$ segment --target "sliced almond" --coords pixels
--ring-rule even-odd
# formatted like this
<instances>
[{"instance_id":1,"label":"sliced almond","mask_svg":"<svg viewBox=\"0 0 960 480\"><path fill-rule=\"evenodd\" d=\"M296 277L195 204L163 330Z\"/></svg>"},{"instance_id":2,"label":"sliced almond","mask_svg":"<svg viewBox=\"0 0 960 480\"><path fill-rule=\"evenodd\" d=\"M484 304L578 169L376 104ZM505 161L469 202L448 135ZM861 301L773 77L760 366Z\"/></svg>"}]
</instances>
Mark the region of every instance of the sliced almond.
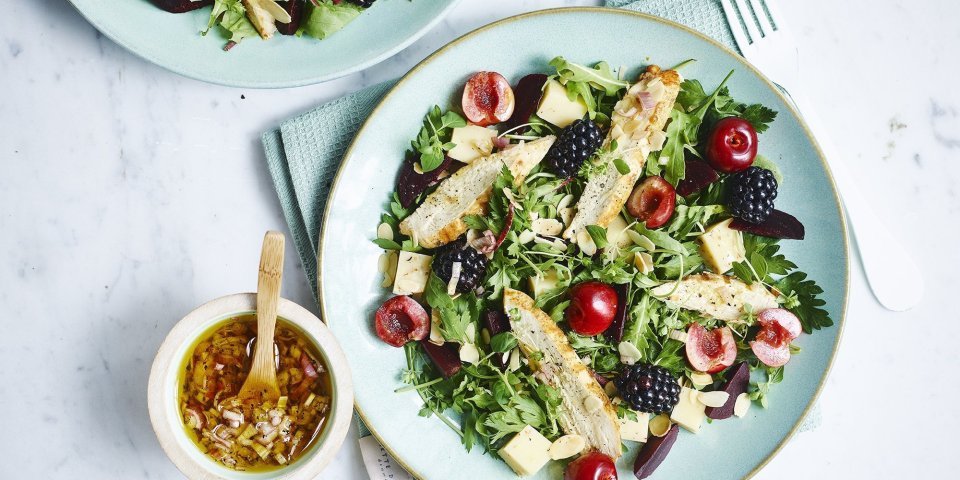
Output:
<instances>
[{"instance_id":1,"label":"sliced almond","mask_svg":"<svg viewBox=\"0 0 960 480\"><path fill-rule=\"evenodd\" d=\"M711 374L699 372L695 372L689 376L691 382L696 386L701 387L712 384L713 380Z\"/></svg>"},{"instance_id":2,"label":"sliced almond","mask_svg":"<svg viewBox=\"0 0 960 480\"><path fill-rule=\"evenodd\" d=\"M698 392L697 396L697 400L704 405L708 407L717 408L722 407L729 399L729 393L722 391L712 391L710 392Z\"/></svg>"},{"instance_id":3,"label":"sliced almond","mask_svg":"<svg viewBox=\"0 0 960 480\"><path fill-rule=\"evenodd\" d=\"M542 236L557 236L562 232L564 225L559 221L554 219L544 218L534 220L531 224L531 230L535 233Z\"/></svg>"},{"instance_id":4,"label":"sliced almond","mask_svg":"<svg viewBox=\"0 0 960 480\"><path fill-rule=\"evenodd\" d=\"M669 416L665 414L660 414L650 419L649 424L650 433L657 437L663 437L671 429L671 422Z\"/></svg>"},{"instance_id":5,"label":"sliced almond","mask_svg":"<svg viewBox=\"0 0 960 480\"><path fill-rule=\"evenodd\" d=\"M745 416L752 404L752 402L749 397L747 393L741 393L737 398L734 407L734 413L739 419Z\"/></svg>"},{"instance_id":6,"label":"sliced almond","mask_svg":"<svg viewBox=\"0 0 960 480\"><path fill-rule=\"evenodd\" d=\"M443 345L445 341L440 329L441 319L438 309L431 309L431 328L428 341L436 345Z\"/></svg>"},{"instance_id":7,"label":"sliced almond","mask_svg":"<svg viewBox=\"0 0 960 480\"><path fill-rule=\"evenodd\" d=\"M565 196L558 202L557 207L558 212L571 205L575 197L571 194Z\"/></svg>"},{"instance_id":8,"label":"sliced almond","mask_svg":"<svg viewBox=\"0 0 960 480\"><path fill-rule=\"evenodd\" d=\"M595 254L597 250L597 246L590 235L585 229L581 229L583 230L578 231L576 235L577 243L583 253L589 256L591 256Z\"/></svg>"},{"instance_id":9,"label":"sliced almond","mask_svg":"<svg viewBox=\"0 0 960 480\"><path fill-rule=\"evenodd\" d=\"M524 230L518 235L518 239L521 244L527 244L534 240L536 236L534 232L530 230Z\"/></svg>"},{"instance_id":10,"label":"sliced almond","mask_svg":"<svg viewBox=\"0 0 960 480\"><path fill-rule=\"evenodd\" d=\"M668 333L669 338L685 343L686 343L688 338L688 334L681 330L673 330Z\"/></svg>"},{"instance_id":11,"label":"sliced almond","mask_svg":"<svg viewBox=\"0 0 960 480\"><path fill-rule=\"evenodd\" d=\"M578 454L585 448L586 444L585 440L580 435L572 434L562 436L552 443L549 448L549 454L551 459L556 460L560 460L568 458Z\"/></svg>"},{"instance_id":12,"label":"sliced almond","mask_svg":"<svg viewBox=\"0 0 960 480\"><path fill-rule=\"evenodd\" d=\"M383 266L381 271L384 275L383 281L381 283L381 287L388 288L392 286L396 276L398 264L398 253L395 251L386 251L380 258L380 266Z\"/></svg>"},{"instance_id":13,"label":"sliced almond","mask_svg":"<svg viewBox=\"0 0 960 480\"><path fill-rule=\"evenodd\" d=\"M459 356L461 361L472 364L477 364L480 359L480 355L479 351L474 344L470 343L462 344L459 350Z\"/></svg>"},{"instance_id":14,"label":"sliced almond","mask_svg":"<svg viewBox=\"0 0 960 480\"><path fill-rule=\"evenodd\" d=\"M646 274L652 272L654 268L652 256L646 252L635 252L634 257L634 264L635 266L641 274Z\"/></svg>"},{"instance_id":15,"label":"sliced almond","mask_svg":"<svg viewBox=\"0 0 960 480\"><path fill-rule=\"evenodd\" d=\"M521 354L519 348L514 348L512 352L510 353L509 366L510 371L516 371L520 369L521 363Z\"/></svg>"},{"instance_id":16,"label":"sliced almond","mask_svg":"<svg viewBox=\"0 0 960 480\"><path fill-rule=\"evenodd\" d=\"M476 323L469 323L465 329L465 335L468 342L472 344L475 343L476 337Z\"/></svg>"},{"instance_id":17,"label":"sliced almond","mask_svg":"<svg viewBox=\"0 0 960 480\"><path fill-rule=\"evenodd\" d=\"M481 230L473 229L468 229L466 233L466 239L468 244L472 244L474 240L475 240L481 236L482 236L482 232L479 231Z\"/></svg>"},{"instance_id":18,"label":"sliced almond","mask_svg":"<svg viewBox=\"0 0 960 480\"><path fill-rule=\"evenodd\" d=\"M624 341L618 345L618 351L620 355L621 362L628 365L632 365L643 358L642 354L632 342Z\"/></svg>"},{"instance_id":19,"label":"sliced almond","mask_svg":"<svg viewBox=\"0 0 960 480\"><path fill-rule=\"evenodd\" d=\"M575 209L571 207L559 208L558 211L559 215L565 226L569 226L572 220L575 216Z\"/></svg>"},{"instance_id":20,"label":"sliced almond","mask_svg":"<svg viewBox=\"0 0 960 480\"><path fill-rule=\"evenodd\" d=\"M598 398L594 396L589 396L584 399L583 405L587 412L591 414L595 413L599 411L603 408L603 401Z\"/></svg>"}]
</instances>

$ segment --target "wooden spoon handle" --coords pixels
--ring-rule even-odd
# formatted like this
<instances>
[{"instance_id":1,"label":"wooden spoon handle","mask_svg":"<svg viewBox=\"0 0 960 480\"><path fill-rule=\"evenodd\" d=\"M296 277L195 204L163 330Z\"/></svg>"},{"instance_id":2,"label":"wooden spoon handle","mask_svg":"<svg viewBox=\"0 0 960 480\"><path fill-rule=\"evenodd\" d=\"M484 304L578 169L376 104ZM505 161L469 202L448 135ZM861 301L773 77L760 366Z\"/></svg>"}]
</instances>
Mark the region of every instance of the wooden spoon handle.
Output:
<instances>
[{"instance_id":1,"label":"wooden spoon handle","mask_svg":"<svg viewBox=\"0 0 960 480\"><path fill-rule=\"evenodd\" d=\"M257 295L257 339L253 370L258 370L262 372L272 372L275 376L275 366L273 341L277 317L277 310L280 294L283 267L285 244L285 237L281 232L269 231L264 236L259 267ZM268 341L259 341L266 338Z\"/></svg>"}]
</instances>

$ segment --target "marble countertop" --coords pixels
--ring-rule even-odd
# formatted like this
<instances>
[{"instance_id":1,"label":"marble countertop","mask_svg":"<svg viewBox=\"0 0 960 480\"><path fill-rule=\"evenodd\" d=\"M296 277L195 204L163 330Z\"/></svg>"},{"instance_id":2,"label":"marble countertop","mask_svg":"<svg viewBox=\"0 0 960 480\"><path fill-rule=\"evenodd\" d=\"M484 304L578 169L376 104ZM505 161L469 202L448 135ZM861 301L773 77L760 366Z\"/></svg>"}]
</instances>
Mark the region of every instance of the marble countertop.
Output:
<instances>
[{"instance_id":1,"label":"marble countertop","mask_svg":"<svg viewBox=\"0 0 960 480\"><path fill-rule=\"evenodd\" d=\"M288 90L265 91L219 87L183 78L141 60L102 36L63 0L9 1L0 20L0 302L4 332L0 337L0 405L7 433L0 437L0 478L179 479L179 474L161 451L150 427L146 406L146 381L154 352L172 324L192 308L216 296L255 289L255 266L263 230L285 228L263 157L258 135L298 112L369 84L399 76L418 61L459 34L502 17L539 8L594 2L547 0L465 0L439 26L397 56L366 71L320 85ZM921 472L925 478L946 478L960 469L956 450L960 317L953 302L960 257L960 92L957 88L960 4L951 0L782 2L807 59L805 74L816 104L864 189L919 260L927 285L926 299L920 307L901 315L885 311L873 299L854 259L848 318L842 346L820 401L821 426L796 437L756 478L906 478ZM355 436L351 434L324 479L365 478ZM312 307L312 295L294 254L288 255L284 296ZM890 251L889 269L896 269L902 252Z\"/></svg>"}]
</instances>

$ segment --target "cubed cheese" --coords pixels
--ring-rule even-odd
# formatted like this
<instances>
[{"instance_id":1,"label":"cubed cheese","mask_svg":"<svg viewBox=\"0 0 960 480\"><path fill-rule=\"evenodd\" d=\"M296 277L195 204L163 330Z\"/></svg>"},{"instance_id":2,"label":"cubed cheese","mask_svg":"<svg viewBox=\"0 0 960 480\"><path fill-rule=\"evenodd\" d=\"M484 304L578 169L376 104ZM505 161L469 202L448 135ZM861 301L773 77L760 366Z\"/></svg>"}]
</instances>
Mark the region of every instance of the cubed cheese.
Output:
<instances>
[{"instance_id":1,"label":"cubed cheese","mask_svg":"<svg viewBox=\"0 0 960 480\"><path fill-rule=\"evenodd\" d=\"M454 159L465 163L469 163L478 158L490 155L493 149L493 140L496 135L496 131L486 128L474 125L469 125L462 127L454 128L452 132L451 140L456 146L448 152L449 156Z\"/></svg>"},{"instance_id":2,"label":"cubed cheese","mask_svg":"<svg viewBox=\"0 0 960 480\"><path fill-rule=\"evenodd\" d=\"M549 450L551 442L532 427L528 425L518 433L502 448L498 452L499 456L519 475L528 476L536 474L550 459Z\"/></svg>"},{"instance_id":3,"label":"cubed cheese","mask_svg":"<svg viewBox=\"0 0 960 480\"><path fill-rule=\"evenodd\" d=\"M733 219L728 219L708 227L699 238L701 245L701 253L703 258L715 273L722 274L730 270L735 262L741 262L745 260L745 249L741 233L728 227Z\"/></svg>"},{"instance_id":4,"label":"cubed cheese","mask_svg":"<svg viewBox=\"0 0 960 480\"><path fill-rule=\"evenodd\" d=\"M631 245L632 241L630 237L627 233L628 224L621 215L616 215L611 221L607 227L607 239L610 244L615 244L620 248L625 248Z\"/></svg>"},{"instance_id":5,"label":"cubed cheese","mask_svg":"<svg viewBox=\"0 0 960 480\"><path fill-rule=\"evenodd\" d=\"M393 293L397 295L406 295L424 292L426 286L430 275L430 268L432 256L403 251L399 255L395 280L393 288Z\"/></svg>"},{"instance_id":6,"label":"cubed cheese","mask_svg":"<svg viewBox=\"0 0 960 480\"><path fill-rule=\"evenodd\" d=\"M555 270L551 269L546 271L542 277L538 277L534 276L529 278L530 288L535 298L540 296L543 293L556 288L558 284L559 280L558 274Z\"/></svg>"},{"instance_id":7,"label":"cubed cheese","mask_svg":"<svg viewBox=\"0 0 960 480\"><path fill-rule=\"evenodd\" d=\"M578 96L575 100L570 100L567 94L566 88L555 79L550 79L547 83L537 112L537 116L561 128L565 127L577 120L583 118L587 111L587 107L583 99Z\"/></svg>"},{"instance_id":8,"label":"cubed cheese","mask_svg":"<svg viewBox=\"0 0 960 480\"><path fill-rule=\"evenodd\" d=\"M671 420L687 430L694 433L698 433L705 416L705 405L697 400L698 391L686 387L682 387L679 397L679 401L671 413L670 418Z\"/></svg>"},{"instance_id":9,"label":"cubed cheese","mask_svg":"<svg viewBox=\"0 0 960 480\"><path fill-rule=\"evenodd\" d=\"M636 421L626 418L619 418L621 439L638 442L646 442L648 434L649 414L644 412L635 412L637 417Z\"/></svg>"}]
</instances>

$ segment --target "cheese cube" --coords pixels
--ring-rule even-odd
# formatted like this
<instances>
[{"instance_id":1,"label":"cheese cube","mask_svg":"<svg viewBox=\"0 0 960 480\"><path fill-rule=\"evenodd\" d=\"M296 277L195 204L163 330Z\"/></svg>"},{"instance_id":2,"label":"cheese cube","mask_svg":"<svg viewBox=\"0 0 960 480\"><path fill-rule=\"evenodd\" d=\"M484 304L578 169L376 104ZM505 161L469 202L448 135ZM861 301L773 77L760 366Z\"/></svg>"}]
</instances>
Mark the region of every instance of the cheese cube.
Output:
<instances>
[{"instance_id":1,"label":"cheese cube","mask_svg":"<svg viewBox=\"0 0 960 480\"><path fill-rule=\"evenodd\" d=\"M451 140L456 146L448 152L448 156L454 159L465 163L469 163L476 159L490 155L493 149L493 140L496 135L496 131L486 128L474 125L469 125L462 127L454 128L452 132Z\"/></svg>"},{"instance_id":2,"label":"cheese cube","mask_svg":"<svg viewBox=\"0 0 960 480\"><path fill-rule=\"evenodd\" d=\"M635 412L637 417L636 421L626 418L619 418L621 439L638 442L646 442L648 435L649 414L644 412Z\"/></svg>"},{"instance_id":3,"label":"cheese cube","mask_svg":"<svg viewBox=\"0 0 960 480\"><path fill-rule=\"evenodd\" d=\"M708 227L699 238L701 245L701 253L703 258L715 273L722 274L730 270L735 262L741 262L745 260L745 249L741 233L728 227L733 219L728 219Z\"/></svg>"},{"instance_id":4,"label":"cheese cube","mask_svg":"<svg viewBox=\"0 0 960 480\"><path fill-rule=\"evenodd\" d=\"M401 251L399 255L397 270L393 287L393 293L396 295L406 295L424 292L430 275L430 267L432 260L432 256L415 253L405 251Z\"/></svg>"},{"instance_id":5,"label":"cheese cube","mask_svg":"<svg viewBox=\"0 0 960 480\"><path fill-rule=\"evenodd\" d=\"M564 128L575 121L584 117L588 110L586 105L582 98L578 96L575 100L571 101L567 95L566 88L555 79L550 79L547 83L537 112L537 116L559 127Z\"/></svg>"},{"instance_id":6,"label":"cheese cube","mask_svg":"<svg viewBox=\"0 0 960 480\"><path fill-rule=\"evenodd\" d=\"M627 233L628 224L621 215L616 215L611 221L607 227L607 239L609 244L615 244L620 248L625 248L630 246L632 242L631 238Z\"/></svg>"},{"instance_id":7,"label":"cheese cube","mask_svg":"<svg viewBox=\"0 0 960 480\"><path fill-rule=\"evenodd\" d=\"M552 269L545 272L543 277L530 277L529 280L530 288L535 298L546 292L557 288L559 280L558 273Z\"/></svg>"},{"instance_id":8,"label":"cheese cube","mask_svg":"<svg viewBox=\"0 0 960 480\"><path fill-rule=\"evenodd\" d=\"M532 427L528 425L518 433L502 448L498 452L499 456L519 475L524 476L534 475L550 460L549 449L552 443Z\"/></svg>"},{"instance_id":9,"label":"cheese cube","mask_svg":"<svg viewBox=\"0 0 960 480\"><path fill-rule=\"evenodd\" d=\"M705 416L705 405L697 400L698 391L686 387L682 387L679 397L679 401L671 413L670 419L692 433L698 433Z\"/></svg>"}]
</instances>

